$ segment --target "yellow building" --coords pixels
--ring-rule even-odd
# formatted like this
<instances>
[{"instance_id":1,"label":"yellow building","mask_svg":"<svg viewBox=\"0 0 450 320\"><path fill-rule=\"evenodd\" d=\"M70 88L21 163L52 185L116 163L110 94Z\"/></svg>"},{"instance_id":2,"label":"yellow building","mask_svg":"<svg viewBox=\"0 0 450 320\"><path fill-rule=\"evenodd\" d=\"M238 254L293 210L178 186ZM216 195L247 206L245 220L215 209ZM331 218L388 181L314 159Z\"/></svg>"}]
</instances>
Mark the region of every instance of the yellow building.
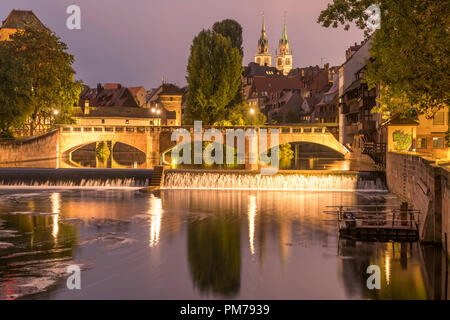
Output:
<instances>
[{"instance_id":1,"label":"yellow building","mask_svg":"<svg viewBox=\"0 0 450 320\"><path fill-rule=\"evenodd\" d=\"M416 147L416 151L439 159L450 159L450 148L446 147L446 135L449 129L449 108L447 107L435 113L433 118L429 119L424 115L419 116L417 130Z\"/></svg>"},{"instance_id":2,"label":"yellow building","mask_svg":"<svg viewBox=\"0 0 450 320\"><path fill-rule=\"evenodd\" d=\"M422 156L434 159L450 159L450 148L446 146L446 136L449 131L449 110L448 107L437 112L434 117L429 119L424 115L420 115L416 121L405 119L393 119L385 123L387 127L387 137L388 151L401 152L414 152Z\"/></svg>"},{"instance_id":3,"label":"yellow building","mask_svg":"<svg viewBox=\"0 0 450 320\"><path fill-rule=\"evenodd\" d=\"M72 115L77 125L88 126L121 126L125 127L130 126L161 126L161 117L147 108L116 106L111 106L103 107L105 106L95 107L89 106L89 101L85 101L85 105L82 107L74 107Z\"/></svg>"},{"instance_id":4,"label":"yellow building","mask_svg":"<svg viewBox=\"0 0 450 320\"><path fill-rule=\"evenodd\" d=\"M42 22L38 19L32 11L20 10L12 10L8 16L3 22L0 28L0 42L5 41L9 41L11 36L19 30L23 30L27 27L39 29L46 29Z\"/></svg>"}]
</instances>

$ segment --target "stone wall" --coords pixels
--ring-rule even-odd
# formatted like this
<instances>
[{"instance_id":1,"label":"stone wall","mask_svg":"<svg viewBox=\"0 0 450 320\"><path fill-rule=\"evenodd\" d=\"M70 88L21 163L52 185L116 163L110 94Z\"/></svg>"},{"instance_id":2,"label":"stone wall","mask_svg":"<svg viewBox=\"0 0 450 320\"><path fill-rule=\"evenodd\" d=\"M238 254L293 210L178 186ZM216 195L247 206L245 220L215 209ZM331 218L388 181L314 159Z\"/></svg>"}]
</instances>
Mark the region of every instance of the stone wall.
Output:
<instances>
[{"instance_id":1,"label":"stone wall","mask_svg":"<svg viewBox=\"0 0 450 320\"><path fill-rule=\"evenodd\" d=\"M450 255L450 251L445 242L450 234L450 172L444 168L434 165L434 163L419 156L411 154L388 152L386 168L387 183L389 190L399 196L402 200L407 201L416 209L421 210L420 223L420 233L422 241L427 242L441 243Z\"/></svg>"},{"instance_id":2,"label":"stone wall","mask_svg":"<svg viewBox=\"0 0 450 320\"><path fill-rule=\"evenodd\" d=\"M11 142L0 142L0 167L29 167L44 168L42 167L56 168L58 161L58 136L57 131L53 131L37 137Z\"/></svg>"}]
</instances>

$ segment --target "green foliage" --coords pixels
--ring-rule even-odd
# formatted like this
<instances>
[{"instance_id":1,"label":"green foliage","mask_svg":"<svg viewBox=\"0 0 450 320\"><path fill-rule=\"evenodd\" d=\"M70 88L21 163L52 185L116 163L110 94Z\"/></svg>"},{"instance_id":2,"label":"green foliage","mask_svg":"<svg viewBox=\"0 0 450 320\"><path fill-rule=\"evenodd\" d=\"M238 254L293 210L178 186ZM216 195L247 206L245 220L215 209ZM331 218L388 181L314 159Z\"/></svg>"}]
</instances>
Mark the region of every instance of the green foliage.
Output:
<instances>
[{"instance_id":1,"label":"green foliage","mask_svg":"<svg viewBox=\"0 0 450 320\"><path fill-rule=\"evenodd\" d=\"M370 52L374 62L368 62L368 69L365 75L365 79L371 89L381 83L380 94L380 107L377 112L410 116L412 114L425 114L431 118L439 108L449 105L450 84L449 63L450 38L449 34L450 20L450 1L420 0L401 1L395 0L335 0L319 15L318 22L326 27L344 25L346 30L352 21L369 36L369 31L366 27L364 10L372 4L377 4L381 11L381 28L375 31L372 37L373 42Z\"/></svg>"},{"instance_id":2,"label":"green foliage","mask_svg":"<svg viewBox=\"0 0 450 320\"><path fill-rule=\"evenodd\" d=\"M67 45L60 40L55 34L46 30L40 30L28 28L22 32L18 32L11 36L11 40L5 44L8 48L10 52L22 60L26 68L20 75L22 79L31 79L31 89L28 103L31 110L28 114L30 121L31 128L30 133L32 135L38 114L50 114L54 109L58 110L62 120L70 115L73 105L78 101L82 88L80 81L74 81L75 72L72 67L75 58L67 52Z\"/></svg>"},{"instance_id":3,"label":"green foliage","mask_svg":"<svg viewBox=\"0 0 450 320\"><path fill-rule=\"evenodd\" d=\"M107 160L110 156L110 150L106 142L101 142L98 146L96 150L96 155L99 160L103 162Z\"/></svg>"},{"instance_id":4,"label":"green foliage","mask_svg":"<svg viewBox=\"0 0 450 320\"><path fill-rule=\"evenodd\" d=\"M292 160L294 157L294 153L289 143L285 143L287 144L280 144L279 147L279 159L282 160L282 159L287 160Z\"/></svg>"},{"instance_id":5,"label":"green foliage","mask_svg":"<svg viewBox=\"0 0 450 320\"><path fill-rule=\"evenodd\" d=\"M214 124L216 126L245 126L252 125L257 126L266 124L266 119L265 115L260 112L259 108L251 108L249 106L247 102L243 102L237 105L236 105L230 109L226 118L228 120L223 120L219 121ZM253 109L255 113L251 114L250 112L251 109Z\"/></svg>"},{"instance_id":6,"label":"green foliage","mask_svg":"<svg viewBox=\"0 0 450 320\"><path fill-rule=\"evenodd\" d=\"M242 58L237 48L233 48L230 39L212 31L208 30L203 30L194 38L188 63L187 70L188 75L187 80L189 86L189 90L187 98L187 117L193 120L201 120L206 124L211 124L224 119L227 113L227 107L235 97L240 85L241 81L242 66L241 62Z\"/></svg>"},{"instance_id":7,"label":"green foliage","mask_svg":"<svg viewBox=\"0 0 450 320\"><path fill-rule=\"evenodd\" d=\"M243 49L242 42L243 44L242 30L243 32L241 25L237 21L230 19L226 19L221 21L214 24L212 30L217 33L221 35L230 39L232 47L238 49L242 58L243 56Z\"/></svg>"},{"instance_id":8,"label":"green foliage","mask_svg":"<svg viewBox=\"0 0 450 320\"><path fill-rule=\"evenodd\" d=\"M242 47L243 40L242 31L242 27L237 21L230 19L226 19L221 21L214 24L212 30L217 33L222 35L230 39L232 47L238 49L241 57L241 64L242 66L243 52L243 45ZM242 103L243 99L242 94L242 82L240 82L239 87L234 98L229 104L227 107L232 107L238 104Z\"/></svg>"},{"instance_id":9,"label":"green foliage","mask_svg":"<svg viewBox=\"0 0 450 320\"><path fill-rule=\"evenodd\" d=\"M0 45L0 137L13 137L11 129L19 126L23 124L31 110L30 105L31 83L31 78L26 76L25 70L26 66L24 60L11 52L11 51L4 43Z\"/></svg>"}]
</instances>

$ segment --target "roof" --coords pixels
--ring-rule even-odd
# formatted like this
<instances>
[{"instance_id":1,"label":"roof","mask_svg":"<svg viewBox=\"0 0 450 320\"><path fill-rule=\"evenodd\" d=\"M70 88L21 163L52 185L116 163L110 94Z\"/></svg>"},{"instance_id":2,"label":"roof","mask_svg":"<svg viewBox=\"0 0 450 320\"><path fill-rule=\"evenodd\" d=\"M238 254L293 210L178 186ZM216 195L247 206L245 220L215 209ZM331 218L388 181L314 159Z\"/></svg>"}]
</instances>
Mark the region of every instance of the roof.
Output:
<instances>
[{"instance_id":1,"label":"roof","mask_svg":"<svg viewBox=\"0 0 450 320\"><path fill-rule=\"evenodd\" d=\"M260 92L278 92L284 90L299 90L303 87L303 83L300 79L296 78L280 77L273 77L269 78L263 77L255 77L253 81L253 91Z\"/></svg>"},{"instance_id":2,"label":"roof","mask_svg":"<svg viewBox=\"0 0 450 320\"><path fill-rule=\"evenodd\" d=\"M164 83L160 86L161 92L160 90L159 95L183 95L184 93L184 91L179 87L173 84L169 83Z\"/></svg>"},{"instance_id":3,"label":"roof","mask_svg":"<svg viewBox=\"0 0 450 320\"><path fill-rule=\"evenodd\" d=\"M357 79L344 91L343 95L344 95L349 92L361 87L361 79Z\"/></svg>"},{"instance_id":4,"label":"roof","mask_svg":"<svg viewBox=\"0 0 450 320\"><path fill-rule=\"evenodd\" d=\"M83 91L80 96L80 100L89 100L89 104L94 107L99 106L111 106L134 107L139 107L134 97L135 97L129 89L118 84L108 83L103 86L103 88L100 84L95 88L91 88L87 87Z\"/></svg>"},{"instance_id":5,"label":"roof","mask_svg":"<svg viewBox=\"0 0 450 320\"><path fill-rule=\"evenodd\" d=\"M24 29L28 27L40 29L46 29L45 25L40 21L32 11L22 10L12 10L6 19L2 23L1 28L16 29Z\"/></svg>"},{"instance_id":6,"label":"roof","mask_svg":"<svg viewBox=\"0 0 450 320\"><path fill-rule=\"evenodd\" d=\"M146 92L145 88L142 86L138 86L136 87L130 87L128 88L133 95L135 96L140 92L138 91L144 90Z\"/></svg>"},{"instance_id":7,"label":"roof","mask_svg":"<svg viewBox=\"0 0 450 320\"><path fill-rule=\"evenodd\" d=\"M402 118L399 116L394 116L394 117L386 121L381 126L394 125L413 126L418 126L419 124L419 122L409 118Z\"/></svg>"},{"instance_id":8,"label":"roof","mask_svg":"<svg viewBox=\"0 0 450 320\"><path fill-rule=\"evenodd\" d=\"M265 76L266 77L279 77L283 76L283 73L274 67L264 66L262 66L254 62L250 62L247 67L244 68L243 75L245 77Z\"/></svg>"}]
</instances>

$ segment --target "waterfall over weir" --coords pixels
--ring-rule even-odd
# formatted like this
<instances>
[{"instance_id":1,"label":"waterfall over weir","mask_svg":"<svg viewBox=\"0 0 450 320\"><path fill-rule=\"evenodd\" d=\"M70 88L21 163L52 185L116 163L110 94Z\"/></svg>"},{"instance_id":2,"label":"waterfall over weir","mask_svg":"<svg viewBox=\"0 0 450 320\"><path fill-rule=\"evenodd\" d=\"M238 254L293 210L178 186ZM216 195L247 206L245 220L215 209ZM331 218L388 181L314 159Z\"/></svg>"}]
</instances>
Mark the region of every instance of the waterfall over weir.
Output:
<instances>
[{"instance_id":1,"label":"waterfall over weir","mask_svg":"<svg viewBox=\"0 0 450 320\"><path fill-rule=\"evenodd\" d=\"M152 173L152 170L148 170L134 169L130 170L124 169L27 169L23 168L19 169L0 169L0 188L11 187L9 188L20 187L61 188L141 188L149 185Z\"/></svg>"},{"instance_id":2,"label":"waterfall over weir","mask_svg":"<svg viewBox=\"0 0 450 320\"><path fill-rule=\"evenodd\" d=\"M387 192L387 189L380 175L375 172L347 173L301 174L288 174L266 175L239 173L213 173L199 172L195 173L191 172L166 172L163 189L200 189L233 190L264 190L309 191L351 191L374 192Z\"/></svg>"}]
</instances>

